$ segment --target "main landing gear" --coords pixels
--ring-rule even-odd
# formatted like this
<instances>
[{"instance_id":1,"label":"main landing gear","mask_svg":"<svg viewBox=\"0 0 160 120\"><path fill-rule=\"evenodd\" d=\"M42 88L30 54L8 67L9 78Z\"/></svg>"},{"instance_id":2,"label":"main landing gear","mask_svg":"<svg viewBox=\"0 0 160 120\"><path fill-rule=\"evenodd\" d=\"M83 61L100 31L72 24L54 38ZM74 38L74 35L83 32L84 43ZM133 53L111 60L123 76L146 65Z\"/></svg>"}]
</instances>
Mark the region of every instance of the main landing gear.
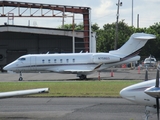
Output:
<instances>
[{"instance_id":1,"label":"main landing gear","mask_svg":"<svg viewBox=\"0 0 160 120\"><path fill-rule=\"evenodd\" d=\"M145 113L144 120L149 120L150 117L151 119L153 115L156 114L156 108L147 106L145 106Z\"/></svg>"},{"instance_id":2,"label":"main landing gear","mask_svg":"<svg viewBox=\"0 0 160 120\"><path fill-rule=\"evenodd\" d=\"M19 81L22 81L23 80L22 73L20 70L20 74Z\"/></svg>"},{"instance_id":3,"label":"main landing gear","mask_svg":"<svg viewBox=\"0 0 160 120\"><path fill-rule=\"evenodd\" d=\"M88 79L87 78L87 76L83 74L78 77L82 80Z\"/></svg>"},{"instance_id":4,"label":"main landing gear","mask_svg":"<svg viewBox=\"0 0 160 120\"><path fill-rule=\"evenodd\" d=\"M145 111L145 116L144 120L148 120L150 116L151 116L150 111L146 110Z\"/></svg>"}]
</instances>

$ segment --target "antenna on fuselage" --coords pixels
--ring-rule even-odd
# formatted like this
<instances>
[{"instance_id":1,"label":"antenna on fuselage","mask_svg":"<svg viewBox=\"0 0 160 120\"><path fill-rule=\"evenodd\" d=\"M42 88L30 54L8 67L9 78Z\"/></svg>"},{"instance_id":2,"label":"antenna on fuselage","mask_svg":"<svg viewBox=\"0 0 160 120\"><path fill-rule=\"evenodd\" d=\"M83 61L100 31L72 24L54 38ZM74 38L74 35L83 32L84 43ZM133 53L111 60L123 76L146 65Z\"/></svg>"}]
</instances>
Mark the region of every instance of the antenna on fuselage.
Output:
<instances>
[{"instance_id":1,"label":"antenna on fuselage","mask_svg":"<svg viewBox=\"0 0 160 120\"><path fill-rule=\"evenodd\" d=\"M83 53L83 50L81 50L80 53Z\"/></svg>"},{"instance_id":2,"label":"antenna on fuselage","mask_svg":"<svg viewBox=\"0 0 160 120\"><path fill-rule=\"evenodd\" d=\"M49 50L48 52L45 54L49 54Z\"/></svg>"}]
</instances>

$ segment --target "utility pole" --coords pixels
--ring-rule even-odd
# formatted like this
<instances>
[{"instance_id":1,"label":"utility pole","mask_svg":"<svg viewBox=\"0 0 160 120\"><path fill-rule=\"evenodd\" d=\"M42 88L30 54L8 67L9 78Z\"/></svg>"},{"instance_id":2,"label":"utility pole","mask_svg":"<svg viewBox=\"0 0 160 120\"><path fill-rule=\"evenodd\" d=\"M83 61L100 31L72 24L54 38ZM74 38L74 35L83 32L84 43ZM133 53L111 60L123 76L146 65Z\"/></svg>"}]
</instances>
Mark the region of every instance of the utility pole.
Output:
<instances>
[{"instance_id":1,"label":"utility pole","mask_svg":"<svg viewBox=\"0 0 160 120\"><path fill-rule=\"evenodd\" d=\"M137 28L139 28L139 13L137 16Z\"/></svg>"},{"instance_id":2,"label":"utility pole","mask_svg":"<svg viewBox=\"0 0 160 120\"><path fill-rule=\"evenodd\" d=\"M133 26L133 0L132 1L132 28Z\"/></svg>"},{"instance_id":3,"label":"utility pole","mask_svg":"<svg viewBox=\"0 0 160 120\"><path fill-rule=\"evenodd\" d=\"M116 20L116 26L115 37L115 41L114 48L116 51L117 47L118 35L118 26L119 12L119 6L122 6L122 2L120 2L120 0L117 1L119 2L115 5L117 5L117 9Z\"/></svg>"},{"instance_id":4,"label":"utility pole","mask_svg":"<svg viewBox=\"0 0 160 120\"><path fill-rule=\"evenodd\" d=\"M72 25L73 25L72 32L73 36L72 37L72 42L73 46L72 47L73 51L71 52L75 53L75 23L74 18L75 20L74 16L74 12L73 14L73 18Z\"/></svg>"}]
</instances>

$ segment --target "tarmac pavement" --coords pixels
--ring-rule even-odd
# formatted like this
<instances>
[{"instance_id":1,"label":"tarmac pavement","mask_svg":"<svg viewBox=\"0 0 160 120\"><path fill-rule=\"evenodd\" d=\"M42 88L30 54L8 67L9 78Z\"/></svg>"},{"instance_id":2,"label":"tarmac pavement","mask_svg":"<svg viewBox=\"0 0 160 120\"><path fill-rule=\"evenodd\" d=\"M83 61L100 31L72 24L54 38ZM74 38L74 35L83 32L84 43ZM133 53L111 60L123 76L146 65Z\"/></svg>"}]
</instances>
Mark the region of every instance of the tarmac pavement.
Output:
<instances>
[{"instance_id":1,"label":"tarmac pavement","mask_svg":"<svg viewBox=\"0 0 160 120\"><path fill-rule=\"evenodd\" d=\"M139 70L135 69L133 70L129 68L114 68L113 70L109 69L105 71L100 72L95 72L87 76L87 79L90 80L99 80L97 79L104 80L144 80L145 78L146 70L144 69ZM53 72L47 73L36 72L34 73L22 73L24 81L41 81L46 80L51 81L60 80L58 81L69 80L79 80L79 78L75 76L77 75L75 74L68 74L52 73ZM18 81L19 75L19 73L0 73L0 81ZM155 79L156 77L156 69L148 69L148 79Z\"/></svg>"},{"instance_id":2,"label":"tarmac pavement","mask_svg":"<svg viewBox=\"0 0 160 120\"><path fill-rule=\"evenodd\" d=\"M138 105L121 98L12 98L8 99L1 99L0 102L0 120L144 120L144 113L145 107L141 105ZM150 116L149 120L156 120L156 116L155 114L151 116Z\"/></svg>"}]
</instances>

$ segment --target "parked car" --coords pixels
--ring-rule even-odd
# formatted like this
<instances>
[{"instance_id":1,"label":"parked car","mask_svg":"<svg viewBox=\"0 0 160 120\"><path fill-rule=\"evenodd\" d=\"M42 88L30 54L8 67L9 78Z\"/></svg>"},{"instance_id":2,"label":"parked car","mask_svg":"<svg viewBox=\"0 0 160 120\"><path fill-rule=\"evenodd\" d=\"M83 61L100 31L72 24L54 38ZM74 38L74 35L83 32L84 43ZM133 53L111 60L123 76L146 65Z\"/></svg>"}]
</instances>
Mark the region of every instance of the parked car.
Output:
<instances>
[{"instance_id":1,"label":"parked car","mask_svg":"<svg viewBox=\"0 0 160 120\"><path fill-rule=\"evenodd\" d=\"M156 67L157 63L155 58L151 56L150 56L144 60L144 66L147 67Z\"/></svg>"}]
</instances>

